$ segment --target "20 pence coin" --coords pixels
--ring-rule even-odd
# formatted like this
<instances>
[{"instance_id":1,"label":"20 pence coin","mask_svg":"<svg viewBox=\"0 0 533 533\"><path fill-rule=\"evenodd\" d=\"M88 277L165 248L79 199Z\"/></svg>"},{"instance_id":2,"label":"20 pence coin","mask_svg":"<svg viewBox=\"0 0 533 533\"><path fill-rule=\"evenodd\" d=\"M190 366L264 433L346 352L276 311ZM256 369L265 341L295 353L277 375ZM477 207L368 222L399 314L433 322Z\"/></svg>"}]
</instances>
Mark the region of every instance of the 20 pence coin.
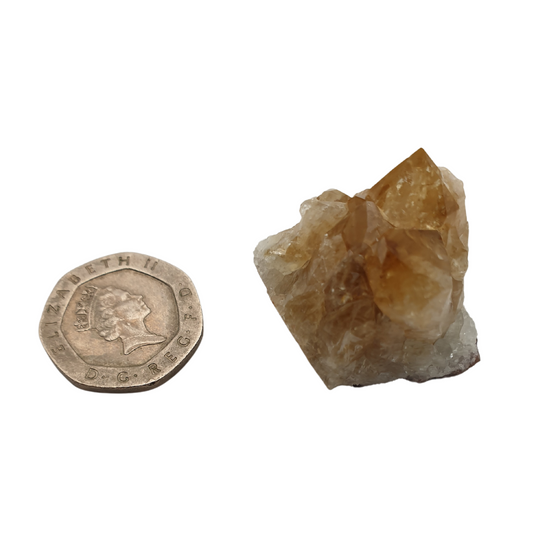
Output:
<instances>
[{"instance_id":1,"label":"20 pence coin","mask_svg":"<svg viewBox=\"0 0 533 533\"><path fill-rule=\"evenodd\" d=\"M41 341L48 354L61 373L76 386L86 390L102 392L134 392L152 389L174 376L189 360L200 344L203 333L203 318L199 299L192 281L184 272L168 263L145 255L129 252L106 256L83 265L62 276L47 301L41 319L39 331Z\"/></svg>"}]
</instances>

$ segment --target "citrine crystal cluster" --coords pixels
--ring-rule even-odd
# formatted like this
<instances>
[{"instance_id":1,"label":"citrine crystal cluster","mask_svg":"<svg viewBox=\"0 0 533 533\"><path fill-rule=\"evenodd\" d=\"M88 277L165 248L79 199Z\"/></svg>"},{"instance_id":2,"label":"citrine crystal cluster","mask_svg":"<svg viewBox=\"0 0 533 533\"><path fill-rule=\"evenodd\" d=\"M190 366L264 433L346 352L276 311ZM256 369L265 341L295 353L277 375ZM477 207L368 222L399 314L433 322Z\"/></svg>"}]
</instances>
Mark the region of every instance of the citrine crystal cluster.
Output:
<instances>
[{"instance_id":1,"label":"citrine crystal cluster","mask_svg":"<svg viewBox=\"0 0 533 533\"><path fill-rule=\"evenodd\" d=\"M386 382L401 378L417 382L460 374L479 361L476 326L463 306L464 287L463 280L468 264L468 231L463 184L446 169L435 165L424 150L420 149L394 169L375 185L351 198L338 190L329 190L303 203L300 209L301 220L296 226L259 242L254 254L255 264L273 303L314 368L329 388L344 385L361 386Z\"/></svg>"}]
</instances>

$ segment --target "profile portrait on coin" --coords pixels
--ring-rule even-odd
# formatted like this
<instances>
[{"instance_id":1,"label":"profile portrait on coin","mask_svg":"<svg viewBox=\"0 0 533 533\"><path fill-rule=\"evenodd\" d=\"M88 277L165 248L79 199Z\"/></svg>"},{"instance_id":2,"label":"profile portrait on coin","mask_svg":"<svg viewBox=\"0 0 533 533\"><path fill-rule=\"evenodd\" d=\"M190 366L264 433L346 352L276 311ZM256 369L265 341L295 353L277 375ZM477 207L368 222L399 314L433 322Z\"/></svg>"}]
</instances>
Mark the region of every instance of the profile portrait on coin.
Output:
<instances>
[{"instance_id":1,"label":"profile portrait on coin","mask_svg":"<svg viewBox=\"0 0 533 533\"><path fill-rule=\"evenodd\" d=\"M103 288L87 287L78 303L76 312L77 320L74 324L78 331L85 331L93 329L105 340L110 342L120 338L123 344L123 351L126 356L141 346L163 343L167 339L163 336L157 335L148 330L144 322L145 317L150 314L151 310L144 301L142 295L133 295L128 292L113 286Z\"/></svg>"}]
</instances>

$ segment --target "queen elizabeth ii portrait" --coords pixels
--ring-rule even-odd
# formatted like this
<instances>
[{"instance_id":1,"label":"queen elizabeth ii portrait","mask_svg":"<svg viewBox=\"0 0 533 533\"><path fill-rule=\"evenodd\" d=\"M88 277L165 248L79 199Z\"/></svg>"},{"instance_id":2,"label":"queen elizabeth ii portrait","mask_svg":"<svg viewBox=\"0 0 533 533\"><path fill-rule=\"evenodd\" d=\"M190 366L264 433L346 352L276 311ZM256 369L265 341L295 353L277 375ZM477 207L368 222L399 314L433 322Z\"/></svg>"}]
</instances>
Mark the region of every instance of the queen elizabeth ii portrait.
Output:
<instances>
[{"instance_id":1,"label":"queen elizabeth ii portrait","mask_svg":"<svg viewBox=\"0 0 533 533\"><path fill-rule=\"evenodd\" d=\"M104 288L89 287L85 289L77 306L75 327L79 331L95 330L105 341L113 341L120 338L123 344L123 352L126 356L141 346L163 343L167 338L156 334L148 330L144 322L145 318L151 311L144 301L142 295L133 295L128 292L113 286L108 286Z\"/></svg>"}]
</instances>

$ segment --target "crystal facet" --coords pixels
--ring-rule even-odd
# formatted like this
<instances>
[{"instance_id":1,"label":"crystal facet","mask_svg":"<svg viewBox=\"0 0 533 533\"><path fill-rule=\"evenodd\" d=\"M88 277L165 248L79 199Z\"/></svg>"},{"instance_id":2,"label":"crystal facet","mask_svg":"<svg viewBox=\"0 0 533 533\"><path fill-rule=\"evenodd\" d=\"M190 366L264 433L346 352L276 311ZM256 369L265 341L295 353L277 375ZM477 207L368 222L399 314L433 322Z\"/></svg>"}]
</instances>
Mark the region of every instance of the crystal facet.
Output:
<instances>
[{"instance_id":1,"label":"crystal facet","mask_svg":"<svg viewBox=\"0 0 533 533\"><path fill-rule=\"evenodd\" d=\"M420 382L461 373L479 361L476 326L463 307L463 280L468 264L468 231L463 184L446 169L437 167L421 148L394 169L375 185L351 198L338 190L329 190L303 203L300 210L301 220L296 226L259 242L254 254L255 264L273 303L314 368L329 388L344 385L361 386L391 381L400 378Z\"/></svg>"}]
</instances>

